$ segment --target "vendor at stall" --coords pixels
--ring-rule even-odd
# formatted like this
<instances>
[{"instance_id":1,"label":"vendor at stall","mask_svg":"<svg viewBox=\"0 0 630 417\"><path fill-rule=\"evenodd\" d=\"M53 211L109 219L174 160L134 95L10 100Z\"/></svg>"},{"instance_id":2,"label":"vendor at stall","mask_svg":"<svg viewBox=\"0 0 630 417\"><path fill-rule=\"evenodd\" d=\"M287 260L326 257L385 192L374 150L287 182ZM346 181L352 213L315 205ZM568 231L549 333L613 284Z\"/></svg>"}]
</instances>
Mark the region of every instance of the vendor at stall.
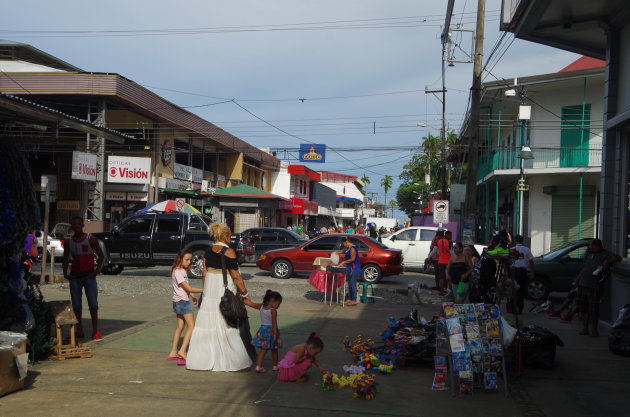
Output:
<instances>
[{"instance_id":1,"label":"vendor at stall","mask_svg":"<svg viewBox=\"0 0 630 417\"><path fill-rule=\"evenodd\" d=\"M357 296L357 284L358 278L361 272L361 265L357 247L346 237L342 237L342 245L347 249L344 253L344 261L340 262L337 266L346 266L346 276L348 284L348 293L347 293L345 305L350 306L356 306L357 304L356 300Z\"/></svg>"}]
</instances>

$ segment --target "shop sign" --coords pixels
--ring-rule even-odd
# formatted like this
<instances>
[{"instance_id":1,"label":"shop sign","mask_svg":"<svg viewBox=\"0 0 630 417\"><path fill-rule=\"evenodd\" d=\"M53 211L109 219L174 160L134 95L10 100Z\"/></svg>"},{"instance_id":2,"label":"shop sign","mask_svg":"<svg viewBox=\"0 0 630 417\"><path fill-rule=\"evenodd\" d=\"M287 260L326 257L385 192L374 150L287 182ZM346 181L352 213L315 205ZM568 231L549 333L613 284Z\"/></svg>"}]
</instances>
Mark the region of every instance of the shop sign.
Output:
<instances>
[{"instance_id":1,"label":"shop sign","mask_svg":"<svg viewBox=\"0 0 630 417\"><path fill-rule=\"evenodd\" d=\"M169 165L172 159L173 149L172 151L173 146L170 140L166 140L162 145L161 154L161 160L163 165L165 166Z\"/></svg>"},{"instance_id":2,"label":"shop sign","mask_svg":"<svg viewBox=\"0 0 630 417\"><path fill-rule=\"evenodd\" d=\"M376 210L372 208L363 208L362 211L364 216L375 216L376 212Z\"/></svg>"},{"instance_id":3,"label":"shop sign","mask_svg":"<svg viewBox=\"0 0 630 417\"><path fill-rule=\"evenodd\" d=\"M105 193L105 198L106 200L115 201L126 201L126 193L124 192L120 192L110 191Z\"/></svg>"},{"instance_id":4,"label":"shop sign","mask_svg":"<svg viewBox=\"0 0 630 417\"><path fill-rule=\"evenodd\" d=\"M217 174L217 181L221 181L224 182L226 181L226 177L223 175Z\"/></svg>"},{"instance_id":5,"label":"shop sign","mask_svg":"<svg viewBox=\"0 0 630 417\"><path fill-rule=\"evenodd\" d=\"M174 165L173 174L174 178L179 179L181 179L187 181L191 181L192 179L192 167L186 165L175 163Z\"/></svg>"},{"instance_id":6,"label":"shop sign","mask_svg":"<svg viewBox=\"0 0 630 417\"><path fill-rule=\"evenodd\" d=\"M114 183L150 184L151 158L130 157L120 156L108 156L108 182Z\"/></svg>"},{"instance_id":7,"label":"shop sign","mask_svg":"<svg viewBox=\"0 0 630 417\"><path fill-rule=\"evenodd\" d=\"M73 151L72 164L72 171L71 178L77 180L96 181L97 158L95 154L85 153L86 152Z\"/></svg>"},{"instance_id":8,"label":"shop sign","mask_svg":"<svg viewBox=\"0 0 630 417\"><path fill-rule=\"evenodd\" d=\"M204 174L203 170L196 168L192 167L192 181L197 183L201 183L203 180Z\"/></svg>"},{"instance_id":9,"label":"shop sign","mask_svg":"<svg viewBox=\"0 0 630 417\"><path fill-rule=\"evenodd\" d=\"M300 144L299 157L299 161L303 162L320 163L325 163L326 144Z\"/></svg>"},{"instance_id":10,"label":"shop sign","mask_svg":"<svg viewBox=\"0 0 630 417\"><path fill-rule=\"evenodd\" d=\"M168 178L164 178L164 182L165 186L164 188L176 189L181 190L188 190L189 186L189 184L182 181Z\"/></svg>"},{"instance_id":11,"label":"shop sign","mask_svg":"<svg viewBox=\"0 0 630 417\"><path fill-rule=\"evenodd\" d=\"M80 201L76 200L61 200L57 201L56 206L57 210L66 211L79 211L80 209Z\"/></svg>"},{"instance_id":12,"label":"shop sign","mask_svg":"<svg viewBox=\"0 0 630 417\"><path fill-rule=\"evenodd\" d=\"M148 201L148 193L140 192L127 192L127 201L135 201L144 202Z\"/></svg>"}]
</instances>

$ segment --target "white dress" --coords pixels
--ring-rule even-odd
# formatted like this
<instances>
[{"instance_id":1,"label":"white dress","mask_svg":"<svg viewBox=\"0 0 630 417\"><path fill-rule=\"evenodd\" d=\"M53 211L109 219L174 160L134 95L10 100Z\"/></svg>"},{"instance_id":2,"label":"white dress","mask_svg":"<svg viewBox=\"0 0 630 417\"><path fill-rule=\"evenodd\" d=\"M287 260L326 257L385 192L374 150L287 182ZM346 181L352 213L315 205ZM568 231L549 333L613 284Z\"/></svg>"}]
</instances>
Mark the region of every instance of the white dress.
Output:
<instances>
[{"instance_id":1,"label":"white dress","mask_svg":"<svg viewBox=\"0 0 630 417\"><path fill-rule=\"evenodd\" d=\"M186 365L187 369L192 370L228 371L236 371L250 367L252 362L245 348L238 329L229 327L220 312L219 307L220 299L224 292L222 272L216 273L208 272L206 275L203 296L203 301L198 313L187 354ZM236 287L228 274L228 288L236 293Z\"/></svg>"}]
</instances>

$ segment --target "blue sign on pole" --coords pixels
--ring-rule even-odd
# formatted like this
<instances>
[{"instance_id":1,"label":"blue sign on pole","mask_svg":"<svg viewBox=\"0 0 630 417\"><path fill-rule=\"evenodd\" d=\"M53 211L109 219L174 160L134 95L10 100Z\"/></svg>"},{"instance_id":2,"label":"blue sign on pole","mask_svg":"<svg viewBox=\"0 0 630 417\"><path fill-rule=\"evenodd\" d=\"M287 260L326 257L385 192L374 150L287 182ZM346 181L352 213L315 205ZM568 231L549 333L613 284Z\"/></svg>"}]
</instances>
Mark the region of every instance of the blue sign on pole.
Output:
<instances>
[{"instance_id":1,"label":"blue sign on pole","mask_svg":"<svg viewBox=\"0 0 630 417\"><path fill-rule=\"evenodd\" d=\"M299 162L324 163L325 161L326 144L300 144L299 157Z\"/></svg>"}]
</instances>

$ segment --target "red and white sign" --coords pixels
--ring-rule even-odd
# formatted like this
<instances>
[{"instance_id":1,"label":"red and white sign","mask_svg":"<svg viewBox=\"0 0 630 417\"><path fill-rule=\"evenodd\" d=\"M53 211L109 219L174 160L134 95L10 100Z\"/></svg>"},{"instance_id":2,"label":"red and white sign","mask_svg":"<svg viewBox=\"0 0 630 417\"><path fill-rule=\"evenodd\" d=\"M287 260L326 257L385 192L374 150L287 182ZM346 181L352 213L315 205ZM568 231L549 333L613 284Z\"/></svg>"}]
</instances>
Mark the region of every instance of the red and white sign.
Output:
<instances>
[{"instance_id":1,"label":"red and white sign","mask_svg":"<svg viewBox=\"0 0 630 417\"><path fill-rule=\"evenodd\" d=\"M186 203L185 199L180 198L176 198L178 199L175 199L176 205L176 207L178 211L183 211L184 208Z\"/></svg>"},{"instance_id":2,"label":"red and white sign","mask_svg":"<svg viewBox=\"0 0 630 417\"><path fill-rule=\"evenodd\" d=\"M126 193L124 192L119 192L111 191L105 193L105 198L106 200L119 201L125 201L126 199Z\"/></svg>"},{"instance_id":3,"label":"red and white sign","mask_svg":"<svg viewBox=\"0 0 630 417\"><path fill-rule=\"evenodd\" d=\"M433 222L437 224L449 223L449 200L433 200Z\"/></svg>"},{"instance_id":4,"label":"red and white sign","mask_svg":"<svg viewBox=\"0 0 630 417\"><path fill-rule=\"evenodd\" d=\"M137 201L144 202L148 201L148 193L142 192L127 192L127 201Z\"/></svg>"},{"instance_id":5,"label":"red and white sign","mask_svg":"<svg viewBox=\"0 0 630 417\"><path fill-rule=\"evenodd\" d=\"M72 172L71 177L72 179L90 181L96 181L96 177L97 159L96 155L88 153L76 151L73 151L72 166Z\"/></svg>"},{"instance_id":6,"label":"red and white sign","mask_svg":"<svg viewBox=\"0 0 630 417\"><path fill-rule=\"evenodd\" d=\"M149 184L151 175L151 158L128 157L120 156L108 156L108 182L113 183Z\"/></svg>"}]
</instances>

